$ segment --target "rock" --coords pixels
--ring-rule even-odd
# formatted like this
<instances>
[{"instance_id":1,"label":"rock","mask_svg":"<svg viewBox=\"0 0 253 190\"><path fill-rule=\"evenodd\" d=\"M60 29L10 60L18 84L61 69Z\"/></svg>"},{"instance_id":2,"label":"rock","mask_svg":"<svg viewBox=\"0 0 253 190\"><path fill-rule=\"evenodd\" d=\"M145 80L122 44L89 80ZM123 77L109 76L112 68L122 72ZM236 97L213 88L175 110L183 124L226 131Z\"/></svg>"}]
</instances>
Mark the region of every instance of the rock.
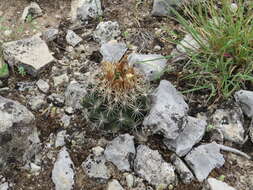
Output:
<instances>
[{"instance_id":1,"label":"rock","mask_svg":"<svg viewBox=\"0 0 253 190\"><path fill-rule=\"evenodd\" d=\"M170 164L164 161L162 157L157 150L152 150L147 147L147 146L143 145L139 145L137 149L137 154L134 163L134 170L136 174L143 178L149 183L157 187L165 186L163 187L165 187L176 182L176 176L174 171L174 167Z\"/></svg>"},{"instance_id":2,"label":"rock","mask_svg":"<svg viewBox=\"0 0 253 190\"><path fill-rule=\"evenodd\" d=\"M183 129L184 124L186 121L185 116L188 110L188 106L185 102L181 93L177 91L173 85L168 81L162 80L159 85L157 89L153 92L151 96L152 102L152 106L149 114L145 118L143 124L145 128L150 129L152 134L162 134L166 138L172 140L177 138L180 133Z\"/></svg>"},{"instance_id":3,"label":"rock","mask_svg":"<svg viewBox=\"0 0 253 190\"><path fill-rule=\"evenodd\" d=\"M253 141L253 121L252 119L249 129L249 135L252 143Z\"/></svg>"},{"instance_id":4,"label":"rock","mask_svg":"<svg viewBox=\"0 0 253 190\"><path fill-rule=\"evenodd\" d=\"M51 28L42 33L42 39L46 41L47 42L53 41L54 40L58 37L59 31L58 29Z\"/></svg>"},{"instance_id":5,"label":"rock","mask_svg":"<svg viewBox=\"0 0 253 190\"><path fill-rule=\"evenodd\" d=\"M114 180L112 180L108 183L107 190L125 190L123 188L118 181L119 180L112 179Z\"/></svg>"},{"instance_id":6,"label":"rock","mask_svg":"<svg viewBox=\"0 0 253 190\"><path fill-rule=\"evenodd\" d=\"M92 154L88 156L86 160L82 163L82 167L84 171L90 178L94 178L98 180L102 183L106 182L111 176L111 175L110 171L105 164L106 162L104 155L98 156L96 156Z\"/></svg>"},{"instance_id":7,"label":"rock","mask_svg":"<svg viewBox=\"0 0 253 190\"><path fill-rule=\"evenodd\" d=\"M176 6L177 4L178 6L181 1L182 0L154 0L152 12L153 17L154 16L169 16L171 12L170 8Z\"/></svg>"},{"instance_id":8,"label":"rock","mask_svg":"<svg viewBox=\"0 0 253 190\"><path fill-rule=\"evenodd\" d=\"M55 146L56 148L62 146L66 145L65 144L65 142L66 130L64 130L59 132L58 131L55 142Z\"/></svg>"},{"instance_id":9,"label":"rock","mask_svg":"<svg viewBox=\"0 0 253 190\"><path fill-rule=\"evenodd\" d=\"M35 2L31 2L30 5L25 8L22 15L21 20L23 22L27 21L28 18L26 17L31 16L32 20L33 19L35 18L43 15L43 13L39 5Z\"/></svg>"},{"instance_id":10,"label":"rock","mask_svg":"<svg viewBox=\"0 0 253 190\"><path fill-rule=\"evenodd\" d=\"M66 128L70 126L71 121L71 117L65 114L61 117L61 119L60 120L64 128Z\"/></svg>"},{"instance_id":11,"label":"rock","mask_svg":"<svg viewBox=\"0 0 253 190\"><path fill-rule=\"evenodd\" d=\"M214 127L218 129L223 133L224 139L238 144L243 144L244 142L244 135L245 131L243 125L243 114L240 108L236 107L232 109L219 109L215 111L211 118L211 122Z\"/></svg>"},{"instance_id":12,"label":"rock","mask_svg":"<svg viewBox=\"0 0 253 190\"><path fill-rule=\"evenodd\" d=\"M197 119L193 117L188 116L187 119L187 121L183 130L178 136L177 138L173 140L169 140L165 138L163 142L167 147L169 150L174 151L177 155L181 157L186 155L192 148L192 147L200 141L204 135L206 126L207 125L206 121Z\"/></svg>"},{"instance_id":13,"label":"rock","mask_svg":"<svg viewBox=\"0 0 253 190\"><path fill-rule=\"evenodd\" d=\"M82 38L76 34L76 33L71 30L68 30L66 36L66 40L68 44L74 47L82 41Z\"/></svg>"},{"instance_id":14,"label":"rock","mask_svg":"<svg viewBox=\"0 0 253 190\"><path fill-rule=\"evenodd\" d=\"M23 92L26 91L30 91L28 92L33 91L34 91L35 87L34 89L35 83L33 82L17 82L16 86L19 91Z\"/></svg>"},{"instance_id":15,"label":"rock","mask_svg":"<svg viewBox=\"0 0 253 190\"><path fill-rule=\"evenodd\" d=\"M52 180L55 185L55 190L69 190L73 189L74 183L74 174L75 176L74 170L74 166L69 154L66 149L66 147L63 147L60 151L58 155L57 159L54 165L52 172Z\"/></svg>"},{"instance_id":16,"label":"rock","mask_svg":"<svg viewBox=\"0 0 253 190\"><path fill-rule=\"evenodd\" d=\"M5 183L0 184L0 190L9 190L9 186L8 182L3 182Z\"/></svg>"},{"instance_id":17,"label":"rock","mask_svg":"<svg viewBox=\"0 0 253 190\"><path fill-rule=\"evenodd\" d=\"M102 15L103 14L101 6L101 1L99 0L72 0L71 5L71 16L72 22L79 21L85 21L91 19L96 18Z\"/></svg>"},{"instance_id":18,"label":"rock","mask_svg":"<svg viewBox=\"0 0 253 190\"><path fill-rule=\"evenodd\" d=\"M64 111L65 111L66 114L70 115L74 114L74 109L71 107L65 107Z\"/></svg>"},{"instance_id":19,"label":"rock","mask_svg":"<svg viewBox=\"0 0 253 190\"><path fill-rule=\"evenodd\" d=\"M125 135L121 135L112 140L107 146L104 153L106 160L111 162L115 165L116 165L119 170L124 171L130 171L131 169L131 163L133 160L135 156L136 151L135 150L134 141L134 137L129 135L130 134L123 134Z\"/></svg>"},{"instance_id":20,"label":"rock","mask_svg":"<svg viewBox=\"0 0 253 190\"><path fill-rule=\"evenodd\" d=\"M12 30L6 30L2 33L6 36L4 37L10 37L13 32Z\"/></svg>"},{"instance_id":21,"label":"rock","mask_svg":"<svg viewBox=\"0 0 253 190\"><path fill-rule=\"evenodd\" d=\"M50 88L49 84L45 81L41 79L39 79L36 83L36 84L40 91L42 91L44 93L48 93L48 92Z\"/></svg>"},{"instance_id":22,"label":"rock","mask_svg":"<svg viewBox=\"0 0 253 190\"><path fill-rule=\"evenodd\" d=\"M37 111L42 108L43 104L44 106L46 102L45 99L45 95L39 95L35 96L31 96L33 97L29 98L29 102L28 103L33 111Z\"/></svg>"},{"instance_id":23,"label":"rock","mask_svg":"<svg viewBox=\"0 0 253 190\"><path fill-rule=\"evenodd\" d=\"M247 117L252 118L253 116L253 91L241 90L239 91L237 91L234 96L236 100L236 101L241 107L243 111L243 112Z\"/></svg>"},{"instance_id":24,"label":"rock","mask_svg":"<svg viewBox=\"0 0 253 190\"><path fill-rule=\"evenodd\" d=\"M68 86L65 92L65 102L67 106L72 107L75 111L83 108L81 104L82 99L84 98L87 92L86 89L85 85L78 83L74 81L72 81Z\"/></svg>"},{"instance_id":25,"label":"rock","mask_svg":"<svg viewBox=\"0 0 253 190\"><path fill-rule=\"evenodd\" d=\"M174 166L177 173L179 174L180 178L184 184L190 184L194 179L194 177L192 173L183 161L175 154L174 153L171 157L171 161L173 165Z\"/></svg>"},{"instance_id":26,"label":"rock","mask_svg":"<svg viewBox=\"0 0 253 190\"><path fill-rule=\"evenodd\" d=\"M65 102L65 100L63 96L59 94L54 93L52 94L51 95L47 97L47 99L49 103L53 103L55 106L59 107L63 107Z\"/></svg>"},{"instance_id":27,"label":"rock","mask_svg":"<svg viewBox=\"0 0 253 190\"><path fill-rule=\"evenodd\" d=\"M61 86L59 85L65 84L69 82L69 78L67 74L68 73L64 73L64 74L54 77L53 78L55 88L56 87Z\"/></svg>"},{"instance_id":28,"label":"rock","mask_svg":"<svg viewBox=\"0 0 253 190\"><path fill-rule=\"evenodd\" d=\"M222 154L220 153L220 149L217 145L216 143L209 143L211 144L201 145L194 149L185 157L185 161L186 161L188 165L194 173L197 179L201 182L208 177L209 173L215 168L219 168L223 165L225 161Z\"/></svg>"},{"instance_id":29,"label":"rock","mask_svg":"<svg viewBox=\"0 0 253 190\"><path fill-rule=\"evenodd\" d=\"M118 43L117 41L113 40L111 41L110 41L101 45L100 52L102 54L103 58L102 62L109 62L114 63L120 61L120 60L123 56L127 50L127 47L125 43Z\"/></svg>"},{"instance_id":30,"label":"rock","mask_svg":"<svg viewBox=\"0 0 253 190\"><path fill-rule=\"evenodd\" d=\"M95 147L94 148L93 146L92 151L95 156L101 156L104 152L104 148L103 148L99 146Z\"/></svg>"},{"instance_id":31,"label":"rock","mask_svg":"<svg viewBox=\"0 0 253 190\"><path fill-rule=\"evenodd\" d=\"M204 190L236 190L236 189L230 186L224 182L218 180L214 178L211 178L211 177L207 179L205 186L203 189Z\"/></svg>"},{"instance_id":32,"label":"rock","mask_svg":"<svg viewBox=\"0 0 253 190\"><path fill-rule=\"evenodd\" d=\"M176 46L177 50L181 53L186 53L190 51L198 50L200 48L200 44L189 34L186 34L182 41Z\"/></svg>"},{"instance_id":33,"label":"rock","mask_svg":"<svg viewBox=\"0 0 253 190\"><path fill-rule=\"evenodd\" d=\"M37 130L34 124L35 116L24 106L17 102L0 96L0 170L5 167L9 160L16 160L21 163L24 162L28 162L31 157L35 154L39 146L39 140Z\"/></svg>"},{"instance_id":34,"label":"rock","mask_svg":"<svg viewBox=\"0 0 253 190\"><path fill-rule=\"evenodd\" d=\"M33 163L31 163L30 166L30 172L33 174L38 175L41 169L41 167Z\"/></svg>"},{"instance_id":35,"label":"rock","mask_svg":"<svg viewBox=\"0 0 253 190\"><path fill-rule=\"evenodd\" d=\"M126 182L128 188L133 188L135 184L135 178L132 174L128 174L128 172L125 176Z\"/></svg>"},{"instance_id":36,"label":"rock","mask_svg":"<svg viewBox=\"0 0 253 190\"><path fill-rule=\"evenodd\" d=\"M119 27L119 24L116 22L109 21L105 22L100 22L97 26L93 34L93 39L101 44L105 43L109 41L113 40L121 34Z\"/></svg>"},{"instance_id":37,"label":"rock","mask_svg":"<svg viewBox=\"0 0 253 190\"><path fill-rule=\"evenodd\" d=\"M2 45L4 56L4 58L9 64L11 66L15 65L24 67L25 71L33 76L37 76L41 70L50 64L54 59L50 52L49 51L48 47L46 44L39 36L36 35L32 37L16 41L8 42L7 42Z\"/></svg>"},{"instance_id":38,"label":"rock","mask_svg":"<svg viewBox=\"0 0 253 190\"><path fill-rule=\"evenodd\" d=\"M153 80L160 78L160 77L163 73L164 69L165 69L167 64L167 60L161 55L157 54L141 54L133 53L129 55L128 58L129 65L131 65L138 69L145 77L147 79L152 81Z\"/></svg>"}]
</instances>

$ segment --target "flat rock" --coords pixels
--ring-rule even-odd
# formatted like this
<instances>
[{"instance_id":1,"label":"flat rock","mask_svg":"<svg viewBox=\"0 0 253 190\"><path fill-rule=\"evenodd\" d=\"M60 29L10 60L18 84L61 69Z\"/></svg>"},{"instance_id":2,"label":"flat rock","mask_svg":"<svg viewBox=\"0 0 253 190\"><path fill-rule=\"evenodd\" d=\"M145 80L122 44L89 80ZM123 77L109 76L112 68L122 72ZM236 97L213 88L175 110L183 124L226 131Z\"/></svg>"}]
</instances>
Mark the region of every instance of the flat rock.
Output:
<instances>
[{"instance_id":1,"label":"flat rock","mask_svg":"<svg viewBox=\"0 0 253 190\"><path fill-rule=\"evenodd\" d=\"M236 109L236 107L232 109L220 109L216 110L214 114L211 117L211 122L214 127L215 128L219 129L223 134L224 139L238 144L243 144L244 142L244 135L245 131L243 125L243 114L240 108L237 107Z\"/></svg>"},{"instance_id":2,"label":"flat rock","mask_svg":"<svg viewBox=\"0 0 253 190\"><path fill-rule=\"evenodd\" d=\"M218 180L214 178L211 178L211 177L207 179L205 186L203 189L204 190L236 190L236 189L230 186L224 182Z\"/></svg>"},{"instance_id":3,"label":"flat rock","mask_svg":"<svg viewBox=\"0 0 253 190\"><path fill-rule=\"evenodd\" d=\"M69 78L67 74L68 73L64 73L64 74L57 76L53 77L54 85L56 87L60 86L61 85L65 84L69 82Z\"/></svg>"},{"instance_id":4,"label":"flat rock","mask_svg":"<svg viewBox=\"0 0 253 190\"><path fill-rule=\"evenodd\" d=\"M82 38L76 34L76 33L71 30L68 30L66 36L66 40L68 44L74 47L82 41Z\"/></svg>"},{"instance_id":5,"label":"flat rock","mask_svg":"<svg viewBox=\"0 0 253 190\"><path fill-rule=\"evenodd\" d=\"M166 67L167 63L167 59L165 59L162 55L156 54L143 54L133 53L128 56L128 60L129 64L133 66L139 70L148 80L154 80L158 78L162 75L164 70Z\"/></svg>"},{"instance_id":6,"label":"flat rock","mask_svg":"<svg viewBox=\"0 0 253 190\"><path fill-rule=\"evenodd\" d=\"M101 6L101 1L99 0L72 0L71 5L71 16L72 22L79 21L85 21L91 19L96 18L102 15L103 13Z\"/></svg>"},{"instance_id":7,"label":"flat rock","mask_svg":"<svg viewBox=\"0 0 253 190\"><path fill-rule=\"evenodd\" d=\"M176 90L176 89L169 81L161 80L159 85L157 89L151 94L152 104L151 109L149 114L145 118L143 124L145 129L149 129L152 134L161 134L167 139L173 140L177 138L179 134L183 131L184 124L186 121L185 117L189 108L183 98L182 94Z\"/></svg>"},{"instance_id":8,"label":"flat rock","mask_svg":"<svg viewBox=\"0 0 253 190\"><path fill-rule=\"evenodd\" d=\"M191 169L194 173L197 180L201 182L208 177L209 173L215 168L220 168L225 162L223 156L220 152L220 148L218 147L216 143L209 143L211 144L201 145L194 149L189 153L187 155L184 160L188 163L187 164Z\"/></svg>"},{"instance_id":9,"label":"flat rock","mask_svg":"<svg viewBox=\"0 0 253 190\"><path fill-rule=\"evenodd\" d=\"M3 182L5 183L0 184L0 190L9 190L9 186L8 182Z\"/></svg>"},{"instance_id":10,"label":"flat rock","mask_svg":"<svg viewBox=\"0 0 253 190\"><path fill-rule=\"evenodd\" d=\"M177 155L181 157L186 155L192 148L192 147L200 141L204 135L206 126L207 125L206 121L197 119L197 118L192 117L188 116L187 119L187 121L183 130L178 136L177 138L173 140L169 140L165 138L163 141L169 150L174 151Z\"/></svg>"},{"instance_id":11,"label":"flat rock","mask_svg":"<svg viewBox=\"0 0 253 190\"><path fill-rule=\"evenodd\" d=\"M112 180L108 183L107 190L125 190L123 188L118 181L119 180L112 179L114 180Z\"/></svg>"},{"instance_id":12,"label":"flat rock","mask_svg":"<svg viewBox=\"0 0 253 190\"><path fill-rule=\"evenodd\" d=\"M102 54L103 58L102 62L109 62L114 63L119 61L123 56L127 50L127 47L125 43L118 43L117 41L113 40L111 41L110 41L101 45L100 52Z\"/></svg>"},{"instance_id":13,"label":"flat rock","mask_svg":"<svg viewBox=\"0 0 253 190\"><path fill-rule=\"evenodd\" d=\"M186 53L190 51L195 51L199 49L200 47L199 43L191 36L193 35L187 34L186 34L182 41L176 46L177 51L181 53Z\"/></svg>"},{"instance_id":14,"label":"flat rock","mask_svg":"<svg viewBox=\"0 0 253 190\"><path fill-rule=\"evenodd\" d=\"M26 21L28 16L31 16L33 20L35 18L43 15L43 12L39 5L35 2L31 2L30 5L25 8L22 14L21 21L24 22Z\"/></svg>"},{"instance_id":15,"label":"flat rock","mask_svg":"<svg viewBox=\"0 0 253 190\"><path fill-rule=\"evenodd\" d=\"M191 171L190 170L182 160L175 154L174 154L170 157L171 159L172 165L174 166L177 173L178 173L181 180L184 184L190 184L194 179L194 177Z\"/></svg>"},{"instance_id":16,"label":"flat rock","mask_svg":"<svg viewBox=\"0 0 253 190\"><path fill-rule=\"evenodd\" d=\"M74 174L75 176L74 170L74 166L69 154L64 146L60 151L58 155L57 159L54 165L52 172L52 180L55 185L55 190L69 190L73 189L74 183Z\"/></svg>"},{"instance_id":17,"label":"flat rock","mask_svg":"<svg viewBox=\"0 0 253 190\"><path fill-rule=\"evenodd\" d=\"M63 131L58 132L55 140L55 146L56 148L59 147L66 145L65 144L66 130L61 130Z\"/></svg>"},{"instance_id":18,"label":"flat rock","mask_svg":"<svg viewBox=\"0 0 253 190\"><path fill-rule=\"evenodd\" d=\"M174 167L170 164L164 161L162 157L157 150L152 150L148 147L144 145L139 145L137 148L137 154L134 163L134 170L136 174L143 178L149 183L157 187L161 187L161 186L165 187L169 185L170 184L174 184L176 180L176 175L174 171Z\"/></svg>"},{"instance_id":19,"label":"flat rock","mask_svg":"<svg viewBox=\"0 0 253 190\"><path fill-rule=\"evenodd\" d=\"M176 5L180 5L178 4L183 0L154 0L153 4L152 15L155 16L169 16L171 12L170 9L171 7L175 7Z\"/></svg>"},{"instance_id":20,"label":"flat rock","mask_svg":"<svg viewBox=\"0 0 253 190\"><path fill-rule=\"evenodd\" d=\"M241 107L243 111L243 112L247 117L252 118L253 116L253 91L241 90L239 91L237 91L234 96L236 100L236 101Z\"/></svg>"},{"instance_id":21,"label":"flat rock","mask_svg":"<svg viewBox=\"0 0 253 190\"><path fill-rule=\"evenodd\" d=\"M105 43L109 41L113 40L120 35L121 32L120 31L118 22L106 21L108 22L100 22L97 26L93 34L93 39L101 44Z\"/></svg>"},{"instance_id":22,"label":"flat rock","mask_svg":"<svg viewBox=\"0 0 253 190\"><path fill-rule=\"evenodd\" d=\"M47 42L53 41L54 40L58 37L59 31L59 30L54 28L50 28L48 29L42 33L42 39L46 41Z\"/></svg>"},{"instance_id":23,"label":"flat rock","mask_svg":"<svg viewBox=\"0 0 253 190\"><path fill-rule=\"evenodd\" d=\"M124 171L130 171L131 169L131 163L133 160L135 156L136 151L135 150L134 141L134 137L129 135L130 134L125 134L119 136L114 139L109 143L108 144L104 152L104 153L106 160L111 162L115 165L116 165L119 170Z\"/></svg>"},{"instance_id":24,"label":"flat rock","mask_svg":"<svg viewBox=\"0 0 253 190\"><path fill-rule=\"evenodd\" d=\"M36 148L38 148L39 140L37 130L33 123L35 119L35 117L26 107L22 105L18 102L0 96L0 170L5 167L9 159L14 159L20 162L27 162L36 152Z\"/></svg>"},{"instance_id":25,"label":"flat rock","mask_svg":"<svg viewBox=\"0 0 253 190\"><path fill-rule=\"evenodd\" d=\"M48 93L48 92L50 88L49 84L45 81L41 79L39 79L36 83L36 84L40 91L42 91L44 93Z\"/></svg>"},{"instance_id":26,"label":"flat rock","mask_svg":"<svg viewBox=\"0 0 253 190\"><path fill-rule=\"evenodd\" d=\"M17 41L7 42L2 45L4 55L4 59L12 66L15 65L19 65L24 67L26 72L31 75L34 76L38 75L39 72L44 68L50 64L54 59L50 52L49 51L48 47L44 41L37 35L33 36L33 37L20 40Z\"/></svg>"}]
</instances>

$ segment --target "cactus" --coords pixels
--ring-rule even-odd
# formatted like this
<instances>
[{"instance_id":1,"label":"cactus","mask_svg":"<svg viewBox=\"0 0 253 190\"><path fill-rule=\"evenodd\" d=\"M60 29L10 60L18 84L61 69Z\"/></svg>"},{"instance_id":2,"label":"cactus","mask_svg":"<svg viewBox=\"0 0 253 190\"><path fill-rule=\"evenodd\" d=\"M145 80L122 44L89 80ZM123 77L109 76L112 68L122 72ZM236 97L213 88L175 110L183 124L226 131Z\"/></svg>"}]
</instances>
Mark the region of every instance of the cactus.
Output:
<instances>
[{"instance_id":1,"label":"cactus","mask_svg":"<svg viewBox=\"0 0 253 190\"><path fill-rule=\"evenodd\" d=\"M142 76L135 71L135 69L127 64L126 58L123 58L120 62L116 63L103 62L97 72L91 77L92 79L88 86L87 90L87 94L83 100L83 105L86 110L86 119L95 127L111 130L117 130L120 128L135 128L141 124L145 115L149 110L149 104L150 106L148 95L150 89L149 86Z\"/></svg>"}]
</instances>

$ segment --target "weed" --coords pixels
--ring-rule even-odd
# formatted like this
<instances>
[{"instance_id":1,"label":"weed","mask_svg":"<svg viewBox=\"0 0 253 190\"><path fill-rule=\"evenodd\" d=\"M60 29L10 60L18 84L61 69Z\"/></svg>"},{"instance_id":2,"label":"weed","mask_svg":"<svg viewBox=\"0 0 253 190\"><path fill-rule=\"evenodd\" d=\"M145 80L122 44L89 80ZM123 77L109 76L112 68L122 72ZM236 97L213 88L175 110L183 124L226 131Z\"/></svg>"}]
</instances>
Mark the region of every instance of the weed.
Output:
<instances>
[{"instance_id":1,"label":"weed","mask_svg":"<svg viewBox=\"0 0 253 190\"><path fill-rule=\"evenodd\" d=\"M18 72L23 78L26 74L26 72L24 67L22 66L18 66Z\"/></svg>"}]
</instances>

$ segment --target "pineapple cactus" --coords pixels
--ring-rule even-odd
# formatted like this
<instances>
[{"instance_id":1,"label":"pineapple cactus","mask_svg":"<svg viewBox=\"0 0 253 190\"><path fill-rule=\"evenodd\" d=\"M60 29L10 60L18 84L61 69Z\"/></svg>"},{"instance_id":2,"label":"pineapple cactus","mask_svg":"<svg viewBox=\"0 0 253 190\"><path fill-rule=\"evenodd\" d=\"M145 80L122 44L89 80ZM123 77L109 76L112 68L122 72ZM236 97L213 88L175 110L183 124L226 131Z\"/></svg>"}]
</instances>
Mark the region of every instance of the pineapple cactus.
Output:
<instances>
[{"instance_id":1,"label":"pineapple cactus","mask_svg":"<svg viewBox=\"0 0 253 190\"><path fill-rule=\"evenodd\" d=\"M135 128L141 124L145 115L149 110L150 103L148 95L150 89L148 84L140 74L132 67L128 66L126 57L119 62L115 63L103 62L97 72L93 77L87 88L88 93L83 100L83 105L86 110L86 118L93 126L113 131L118 130L121 128Z\"/></svg>"}]
</instances>

